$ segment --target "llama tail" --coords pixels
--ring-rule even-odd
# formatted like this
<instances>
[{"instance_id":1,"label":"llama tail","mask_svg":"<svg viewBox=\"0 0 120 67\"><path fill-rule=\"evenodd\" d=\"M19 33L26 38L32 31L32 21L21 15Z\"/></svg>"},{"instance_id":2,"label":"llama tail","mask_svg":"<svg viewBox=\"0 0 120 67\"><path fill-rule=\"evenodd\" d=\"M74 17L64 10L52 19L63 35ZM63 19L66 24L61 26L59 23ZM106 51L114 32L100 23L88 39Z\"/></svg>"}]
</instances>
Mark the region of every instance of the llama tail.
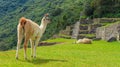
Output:
<instances>
[{"instance_id":1,"label":"llama tail","mask_svg":"<svg viewBox=\"0 0 120 67\"><path fill-rule=\"evenodd\" d=\"M25 30L25 26L27 22L25 17L21 17L23 18L20 18L19 23L21 27L23 29L23 33Z\"/></svg>"},{"instance_id":2,"label":"llama tail","mask_svg":"<svg viewBox=\"0 0 120 67\"><path fill-rule=\"evenodd\" d=\"M25 17L20 18L20 21L19 22L22 27L24 27L26 23L27 22Z\"/></svg>"}]
</instances>

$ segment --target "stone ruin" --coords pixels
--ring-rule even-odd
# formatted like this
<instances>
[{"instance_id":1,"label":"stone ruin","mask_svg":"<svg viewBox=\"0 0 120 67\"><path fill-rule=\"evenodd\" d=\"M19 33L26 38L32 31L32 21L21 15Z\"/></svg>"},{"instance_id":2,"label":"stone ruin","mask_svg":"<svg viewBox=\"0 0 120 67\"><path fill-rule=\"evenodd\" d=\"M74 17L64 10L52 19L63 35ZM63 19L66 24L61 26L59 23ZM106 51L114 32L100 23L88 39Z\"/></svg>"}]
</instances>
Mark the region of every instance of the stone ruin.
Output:
<instances>
[{"instance_id":1,"label":"stone ruin","mask_svg":"<svg viewBox=\"0 0 120 67\"><path fill-rule=\"evenodd\" d=\"M61 34L66 35L72 38L77 39L85 38L86 36L86 38L95 39L100 39L101 38L103 40L108 40L112 38L113 37L117 38L118 41L119 37L118 35L120 35L119 33L120 31L119 27L120 28L119 24L120 26L119 22L118 24L113 24L114 23L118 21L120 21L120 18L94 18L93 20L91 19L81 19L81 20L76 22L74 25L68 26L67 26L65 30L62 30L58 33ZM104 25L107 24L105 25L109 24L110 23L113 25L111 25L107 27ZM88 34L92 35L91 34L95 36L90 37L86 35L90 35Z\"/></svg>"},{"instance_id":2,"label":"stone ruin","mask_svg":"<svg viewBox=\"0 0 120 67\"><path fill-rule=\"evenodd\" d=\"M87 19L81 19L81 20L76 22L74 25L68 26L65 28L67 29L61 30L59 34L61 34L69 36L74 39L77 39L86 37L87 33L88 34L92 34L95 35L95 29L97 26L90 24L94 22L90 19L89 20ZM95 38L95 36L91 37L90 38ZM90 37L87 37L88 38Z\"/></svg>"},{"instance_id":3,"label":"stone ruin","mask_svg":"<svg viewBox=\"0 0 120 67\"><path fill-rule=\"evenodd\" d=\"M73 29L71 30L73 30L72 34L72 38L77 39L77 38L79 34L79 28L80 22L79 21L75 23Z\"/></svg>"},{"instance_id":4,"label":"stone ruin","mask_svg":"<svg viewBox=\"0 0 120 67\"><path fill-rule=\"evenodd\" d=\"M94 24L93 20L91 19L87 19L89 18L85 19L82 19L74 24L73 27L72 31L73 30L71 39L72 38L77 39L88 38L92 39L97 38L95 36L96 28L102 26L99 24ZM91 35L92 35L92 36L91 37Z\"/></svg>"},{"instance_id":5,"label":"stone ruin","mask_svg":"<svg viewBox=\"0 0 120 67\"><path fill-rule=\"evenodd\" d=\"M101 38L103 40L109 41L111 39L116 38L114 39L119 40L120 38L120 20L119 22L111 24L106 26L100 27L96 29L96 38Z\"/></svg>"},{"instance_id":6,"label":"stone ruin","mask_svg":"<svg viewBox=\"0 0 120 67\"><path fill-rule=\"evenodd\" d=\"M118 21L120 21L120 18L95 18L94 17L93 22L98 23L106 23L107 22L112 23Z\"/></svg>"}]
</instances>

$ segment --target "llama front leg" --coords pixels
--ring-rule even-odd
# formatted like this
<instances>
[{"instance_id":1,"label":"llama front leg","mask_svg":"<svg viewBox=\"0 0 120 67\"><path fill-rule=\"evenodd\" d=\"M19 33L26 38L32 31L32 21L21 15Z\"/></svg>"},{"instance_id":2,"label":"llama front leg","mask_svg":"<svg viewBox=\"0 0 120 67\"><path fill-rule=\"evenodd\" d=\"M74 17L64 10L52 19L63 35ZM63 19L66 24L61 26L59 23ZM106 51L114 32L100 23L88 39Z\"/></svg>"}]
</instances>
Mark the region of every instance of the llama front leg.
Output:
<instances>
[{"instance_id":1,"label":"llama front leg","mask_svg":"<svg viewBox=\"0 0 120 67\"><path fill-rule=\"evenodd\" d=\"M35 41L34 50L34 56L32 57L36 58L36 49L38 45L40 39L38 39Z\"/></svg>"},{"instance_id":2,"label":"llama front leg","mask_svg":"<svg viewBox=\"0 0 120 67\"><path fill-rule=\"evenodd\" d=\"M34 42L31 38L30 40L31 48L31 57L33 57L33 52L34 46Z\"/></svg>"}]
</instances>

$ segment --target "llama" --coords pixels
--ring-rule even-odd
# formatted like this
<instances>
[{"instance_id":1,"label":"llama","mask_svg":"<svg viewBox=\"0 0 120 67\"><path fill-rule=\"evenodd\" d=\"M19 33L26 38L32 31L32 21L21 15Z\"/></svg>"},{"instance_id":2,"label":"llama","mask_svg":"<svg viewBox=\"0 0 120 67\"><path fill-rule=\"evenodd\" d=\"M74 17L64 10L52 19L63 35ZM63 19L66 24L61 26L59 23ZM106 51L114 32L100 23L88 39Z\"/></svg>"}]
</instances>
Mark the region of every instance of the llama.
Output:
<instances>
[{"instance_id":1,"label":"llama","mask_svg":"<svg viewBox=\"0 0 120 67\"><path fill-rule=\"evenodd\" d=\"M17 46L16 55L16 59L18 59L18 53L21 43L24 37L24 44L23 42L24 46L24 58L27 59L27 55L26 54L28 41L30 40L31 48L31 57L35 58L36 56L36 48L42 36L45 31L47 24L51 22L50 21L49 14L45 14L41 21L41 25L40 26L31 20L30 19L26 19L25 17L20 18L19 23L17 28L18 38Z\"/></svg>"},{"instance_id":2,"label":"llama","mask_svg":"<svg viewBox=\"0 0 120 67\"><path fill-rule=\"evenodd\" d=\"M92 42L92 40L87 38L82 38L84 39L80 39L75 43L79 44L78 43L88 44L91 44Z\"/></svg>"}]
</instances>

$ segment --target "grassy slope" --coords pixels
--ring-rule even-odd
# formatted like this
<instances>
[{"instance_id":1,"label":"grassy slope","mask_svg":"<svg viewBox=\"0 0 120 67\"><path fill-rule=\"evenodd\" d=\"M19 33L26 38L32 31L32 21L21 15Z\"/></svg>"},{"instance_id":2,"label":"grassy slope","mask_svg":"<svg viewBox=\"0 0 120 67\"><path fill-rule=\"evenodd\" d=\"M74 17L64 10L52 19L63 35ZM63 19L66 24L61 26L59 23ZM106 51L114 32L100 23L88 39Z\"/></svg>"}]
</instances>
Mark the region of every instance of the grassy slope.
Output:
<instances>
[{"instance_id":1,"label":"grassy slope","mask_svg":"<svg viewBox=\"0 0 120 67\"><path fill-rule=\"evenodd\" d=\"M23 55L23 49L20 50L19 57L20 55L19 60L16 60L15 57L15 50L6 51L4 52L0 52L0 67L22 67L20 66L27 67L118 67L120 66L119 61L120 63L120 55L119 50L120 52L120 47L119 42L114 42L110 43L103 41L94 41L92 45L75 44L73 44L74 40L60 39L55 39L53 40L48 40L48 42L64 42L64 43L60 45L60 44L55 45L51 46L46 46L38 47L37 52L37 57L38 58L34 59L29 56L30 54L30 49L28 49L28 60L24 60Z\"/></svg>"}]
</instances>

